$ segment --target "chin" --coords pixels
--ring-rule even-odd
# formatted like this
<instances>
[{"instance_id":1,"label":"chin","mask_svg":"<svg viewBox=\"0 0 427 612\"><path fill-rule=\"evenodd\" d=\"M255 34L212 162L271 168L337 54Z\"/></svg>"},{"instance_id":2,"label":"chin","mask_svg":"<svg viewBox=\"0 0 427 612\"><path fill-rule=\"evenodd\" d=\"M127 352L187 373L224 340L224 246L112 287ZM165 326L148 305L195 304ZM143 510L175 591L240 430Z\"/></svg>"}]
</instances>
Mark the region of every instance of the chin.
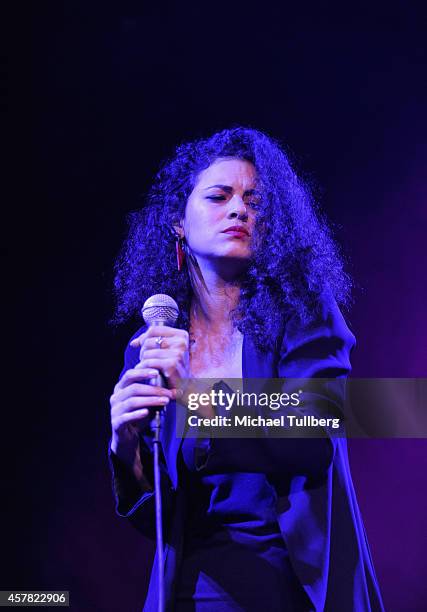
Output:
<instances>
[{"instance_id":1,"label":"chin","mask_svg":"<svg viewBox=\"0 0 427 612\"><path fill-rule=\"evenodd\" d=\"M222 248L218 249L217 253L219 256L240 257L250 257L250 250L249 245L241 241L238 242L232 243L222 246Z\"/></svg>"},{"instance_id":2,"label":"chin","mask_svg":"<svg viewBox=\"0 0 427 612\"><path fill-rule=\"evenodd\" d=\"M224 252L218 255L220 257L230 259L230 260L234 259L239 260L249 260L250 258L250 253L246 250L242 249L238 249L236 250L231 250L227 252Z\"/></svg>"},{"instance_id":3,"label":"chin","mask_svg":"<svg viewBox=\"0 0 427 612\"><path fill-rule=\"evenodd\" d=\"M237 262L245 262L245 261L249 262L250 258L250 253L246 250L231 250L227 252L224 252L218 255L219 258L227 260L231 263L234 259Z\"/></svg>"}]
</instances>

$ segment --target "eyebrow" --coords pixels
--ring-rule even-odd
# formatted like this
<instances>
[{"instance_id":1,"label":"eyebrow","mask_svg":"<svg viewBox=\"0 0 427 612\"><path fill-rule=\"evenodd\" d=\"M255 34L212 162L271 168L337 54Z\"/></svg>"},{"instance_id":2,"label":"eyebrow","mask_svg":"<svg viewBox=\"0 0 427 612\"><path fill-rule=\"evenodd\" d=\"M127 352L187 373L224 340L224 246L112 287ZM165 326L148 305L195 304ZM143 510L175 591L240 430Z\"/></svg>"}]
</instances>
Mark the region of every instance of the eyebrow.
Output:
<instances>
[{"instance_id":1,"label":"eyebrow","mask_svg":"<svg viewBox=\"0 0 427 612\"><path fill-rule=\"evenodd\" d=\"M233 192L233 188L231 186L219 184L215 184L217 185L212 185L208 187L204 188L204 191L214 188L218 188L228 193L232 193ZM259 194L260 192L255 189L249 189L244 192L244 196L246 195L250 195Z\"/></svg>"}]
</instances>

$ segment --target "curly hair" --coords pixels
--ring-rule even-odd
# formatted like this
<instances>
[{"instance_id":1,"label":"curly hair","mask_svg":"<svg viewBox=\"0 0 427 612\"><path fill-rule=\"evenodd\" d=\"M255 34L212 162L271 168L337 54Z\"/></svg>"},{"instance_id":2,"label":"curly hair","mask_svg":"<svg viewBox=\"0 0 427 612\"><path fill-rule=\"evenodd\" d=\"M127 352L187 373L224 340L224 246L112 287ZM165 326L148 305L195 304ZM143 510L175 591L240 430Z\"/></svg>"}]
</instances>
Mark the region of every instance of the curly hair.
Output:
<instances>
[{"instance_id":1,"label":"curly hair","mask_svg":"<svg viewBox=\"0 0 427 612\"><path fill-rule=\"evenodd\" d=\"M327 291L333 295L338 304L348 307L352 283L350 277L344 270L343 259L327 222L316 204L309 188L296 174L290 163L289 156L279 142L262 132L251 128L237 127L218 132L205 139L201 139L178 146L173 157L164 163L157 174L142 208L129 214L129 231L116 262L114 286L117 304L114 322L121 323L136 314L149 296L156 293L170 294L177 301L180 311L178 326L188 330L190 323L190 305L193 292L187 267L178 272L176 265L175 238L171 228L183 218L187 201L196 183L199 173L219 158L235 158L251 162L256 170L261 202L257 212L253 237L252 256L241 284L238 307L232 312L233 324L244 334L249 334L258 348L264 350L278 341L278 332L289 317L296 315L304 322L314 317L318 307L320 294Z\"/></svg>"}]
</instances>

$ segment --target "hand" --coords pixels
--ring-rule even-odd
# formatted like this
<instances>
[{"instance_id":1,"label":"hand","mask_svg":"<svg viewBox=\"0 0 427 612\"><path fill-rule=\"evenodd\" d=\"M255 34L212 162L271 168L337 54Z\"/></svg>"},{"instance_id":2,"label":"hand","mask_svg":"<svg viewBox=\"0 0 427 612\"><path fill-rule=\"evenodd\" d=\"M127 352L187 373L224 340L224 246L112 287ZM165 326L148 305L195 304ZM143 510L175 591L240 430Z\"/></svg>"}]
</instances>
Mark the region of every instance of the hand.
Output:
<instances>
[{"instance_id":1,"label":"hand","mask_svg":"<svg viewBox=\"0 0 427 612\"><path fill-rule=\"evenodd\" d=\"M187 331L165 326L151 326L143 334L131 341L130 345L134 347L140 347L140 367L147 368L154 368L161 371L166 379L169 388L176 390L179 382L189 378L189 335ZM156 341L161 336L163 340L160 348Z\"/></svg>"},{"instance_id":2,"label":"hand","mask_svg":"<svg viewBox=\"0 0 427 612\"><path fill-rule=\"evenodd\" d=\"M110 398L112 434L112 440L111 447L114 452L129 462L130 457L137 451L139 440L139 432L145 428L148 422L149 411L148 407L167 405L176 394L171 390L149 385L145 381L159 374L156 369L143 367L140 363L134 368L127 370L121 379L115 386L114 391Z\"/></svg>"},{"instance_id":3,"label":"hand","mask_svg":"<svg viewBox=\"0 0 427 612\"><path fill-rule=\"evenodd\" d=\"M201 386L199 381L192 380L190 374L189 341L189 335L187 331L164 326L151 326L142 334L130 342L131 346L141 347L140 353L141 367L153 367L161 371L173 393L174 400L178 398L183 406L188 406L188 395L193 392L198 393L211 391L211 385ZM202 417L211 418L217 416L211 404L198 407L197 414ZM156 341L159 337L163 338L160 349Z\"/></svg>"}]
</instances>

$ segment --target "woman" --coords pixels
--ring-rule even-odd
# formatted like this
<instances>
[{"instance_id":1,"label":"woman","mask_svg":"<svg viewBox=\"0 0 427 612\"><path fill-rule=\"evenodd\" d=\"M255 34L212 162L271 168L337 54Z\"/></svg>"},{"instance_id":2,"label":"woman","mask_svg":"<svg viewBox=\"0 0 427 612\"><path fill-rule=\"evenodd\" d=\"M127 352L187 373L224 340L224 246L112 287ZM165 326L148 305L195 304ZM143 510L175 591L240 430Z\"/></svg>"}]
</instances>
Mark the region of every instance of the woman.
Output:
<instances>
[{"instance_id":1,"label":"woman","mask_svg":"<svg viewBox=\"0 0 427 612\"><path fill-rule=\"evenodd\" d=\"M325 610L336 612L382 610L381 599L350 476L345 439L200 439L178 434L177 429L185 420L185 400L177 401L177 388L180 378L344 378L350 371L349 356L355 342L336 304L347 304L351 285L327 226L316 211L308 190L296 176L283 149L269 137L253 129L237 128L216 133L210 138L183 145L158 173L145 206L132 216L129 234L117 263L116 285L119 321L139 311L146 298L159 292L173 296L181 311L176 327L142 328L133 336L125 353L125 366L111 398L112 437L109 454L119 515L126 517L144 534L154 538L154 512L152 442L148 433L149 407L166 406L162 436L162 476L165 540L165 576L167 609L180 611ZM157 564L155 560L144 610L157 610ZM168 389L149 386L146 380L159 371L167 378ZM309 407L314 415L324 403L338 404L327 392ZM214 406L206 406L203 415L215 416Z\"/></svg>"}]
</instances>

